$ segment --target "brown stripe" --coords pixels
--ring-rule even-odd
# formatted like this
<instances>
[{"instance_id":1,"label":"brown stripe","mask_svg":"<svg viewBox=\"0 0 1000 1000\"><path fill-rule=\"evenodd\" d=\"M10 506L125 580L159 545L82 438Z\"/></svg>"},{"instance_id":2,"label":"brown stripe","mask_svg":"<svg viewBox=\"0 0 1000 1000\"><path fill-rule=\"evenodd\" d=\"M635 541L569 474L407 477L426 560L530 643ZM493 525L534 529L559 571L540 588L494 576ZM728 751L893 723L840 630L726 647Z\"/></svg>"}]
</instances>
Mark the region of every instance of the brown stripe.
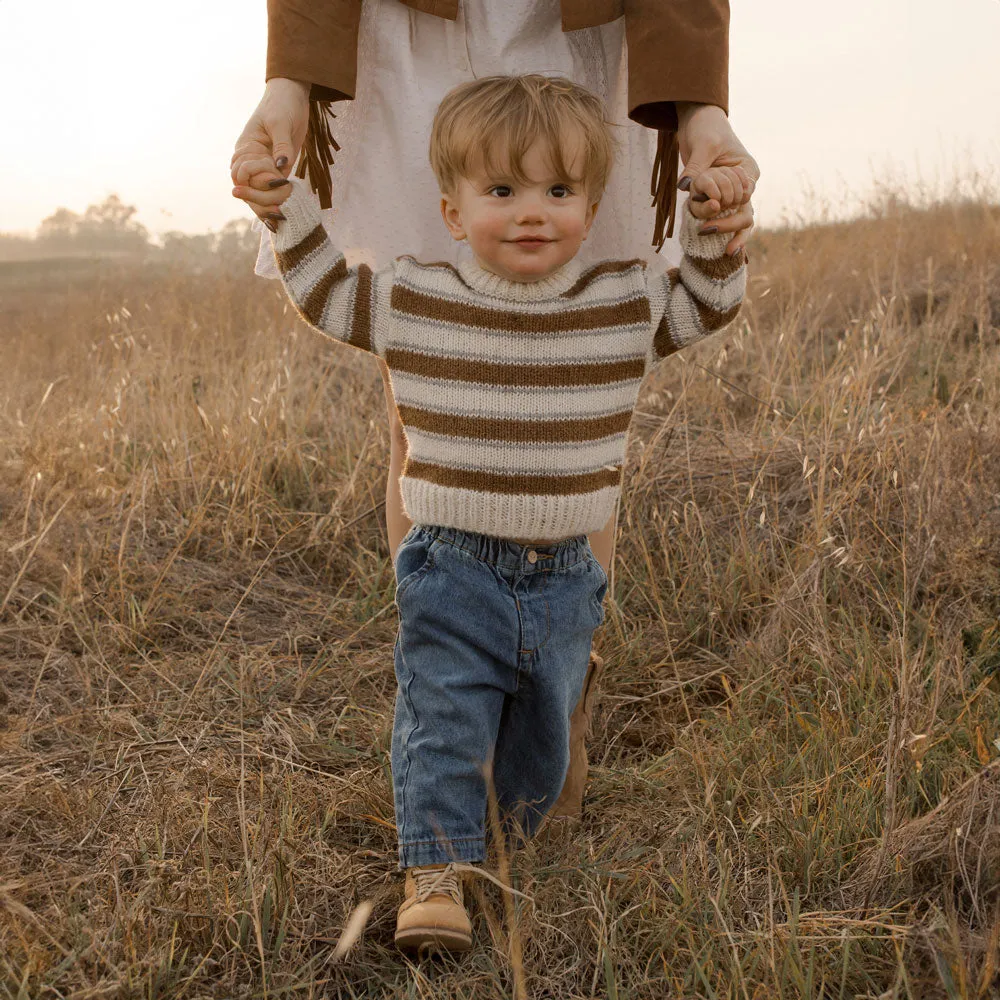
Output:
<instances>
[{"instance_id":1,"label":"brown stripe","mask_svg":"<svg viewBox=\"0 0 1000 1000\"><path fill-rule=\"evenodd\" d=\"M673 337L668 318L669 308L664 314L655 332L653 344L655 354L661 359L667 357L679 349Z\"/></svg>"},{"instance_id":2,"label":"brown stripe","mask_svg":"<svg viewBox=\"0 0 1000 1000\"><path fill-rule=\"evenodd\" d=\"M365 264L360 264L357 269L357 279L353 315L350 332L347 343L366 351L371 351L371 316L372 272L370 267Z\"/></svg>"},{"instance_id":3,"label":"brown stripe","mask_svg":"<svg viewBox=\"0 0 1000 1000\"><path fill-rule=\"evenodd\" d=\"M287 250L275 252L276 259L280 272L285 273L291 270L300 263L303 259L321 246L326 239L326 234L322 225L318 225L313 229L297 244Z\"/></svg>"},{"instance_id":4,"label":"brown stripe","mask_svg":"<svg viewBox=\"0 0 1000 1000\"><path fill-rule=\"evenodd\" d=\"M735 274L744 264L742 249L738 253L732 256L724 255L720 258L714 258L706 259L691 257L687 258L693 267L702 274L711 280L723 280Z\"/></svg>"},{"instance_id":5,"label":"brown stripe","mask_svg":"<svg viewBox=\"0 0 1000 1000\"><path fill-rule=\"evenodd\" d=\"M737 301L735 305L728 310L720 311L702 303L698 298L692 295L691 297L695 304L700 321L707 331L714 332L729 324L739 312L741 307L741 301Z\"/></svg>"},{"instance_id":6,"label":"brown stripe","mask_svg":"<svg viewBox=\"0 0 1000 1000\"><path fill-rule=\"evenodd\" d=\"M391 295L391 305L393 309L404 314L490 330L529 333L563 332L594 329L650 322L649 301L643 296L618 304L544 314L490 308L451 300L418 292L401 285L394 285Z\"/></svg>"},{"instance_id":7,"label":"brown stripe","mask_svg":"<svg viewBox=\"0 0 1000 1000\"><path fill-rule=\"evenodd\" d=\"M645 262L639 259L619 261L606 261L596 265L583 273L572 287L561 295L566 299L577 295L585 289L596 279L606 274L615 274L624 272L637 265L645 268Z\"/></svg>"},{"instance_id":8,"label":"brown stripe","mask_svg":"<svg viewBox=\"0 0 1000 1000\"><path fill-rule=\"evenodd\" d=\"M302 311L308 321L315 327L320 325L325 307L332 287L347 276L347 266L344 257L340 256L331 269L322 276L303 302Z\"/></svg>"},{"instance_id":9,"label":"brown stripe","mask_svg":"<svg viewBox=\"0 0 1000 1000\"><path fill-rule=\"evenodd\" d=\"M556 387L587 385L603 385L641 377L644 373L644 359L640 358L611 362L539 365L519 365L453 358L442 358L403 349L393 348L386 351L385 360L391 370L422 376L503 386Z\"/></svg>"},{"instance_id":10,"label":"brown stripe","mask_svg":"<svg viewBox=\"0 0 1000 1000\"><path fill-rule=\"evenodd\" d=\"M398 410L403 425L430 432L465 438L508 441L512 443L552 443L593 441L627 430L631 419L631 409L601 417L543 421L524 421L500 418L458 416L430 411L407 405L399 405Z\"/></svg>"},{"instance_id":11,"label":"brown stripe","mask_svg":"<svg viewBox=\"0 0 1000 1000\"><path fill-rule=\"evenodd\" d=\"M565 496L588 493L620 483L621 467L617 466L613 469L603 469L590 473L560 476L528 475L519 474L509 475L450 468L436 464L409 460L404 467L403 476L427 481L440 486L464 489L482 492L521 495Z\"/></svg>"}]
</instances>

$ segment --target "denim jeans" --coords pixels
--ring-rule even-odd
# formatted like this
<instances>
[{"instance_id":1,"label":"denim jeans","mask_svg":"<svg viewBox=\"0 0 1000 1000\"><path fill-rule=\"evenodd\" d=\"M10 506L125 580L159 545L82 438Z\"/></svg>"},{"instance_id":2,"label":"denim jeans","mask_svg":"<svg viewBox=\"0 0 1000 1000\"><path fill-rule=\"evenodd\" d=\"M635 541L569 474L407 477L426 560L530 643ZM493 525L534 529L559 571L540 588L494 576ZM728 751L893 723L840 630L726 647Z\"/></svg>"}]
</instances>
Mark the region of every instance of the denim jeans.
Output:
<instances>
[{"instance_id":1,"label":"denim jeans","mask_svg":"<svg viewBox=\"0 0 1000 1000\"><path fill-rule=\"evenodd\" d=\"M394 655L397 686L391 758L400 867L484 859L487 806L486 764L490 764L504 830L531 836L560 793L568 766L570 718L585 681L593 633L602 621L607 578L584 535L531 549L515 542L449 528L415 525L399 545L395 561L399 626Z\"/></svg>"}]
</instances>

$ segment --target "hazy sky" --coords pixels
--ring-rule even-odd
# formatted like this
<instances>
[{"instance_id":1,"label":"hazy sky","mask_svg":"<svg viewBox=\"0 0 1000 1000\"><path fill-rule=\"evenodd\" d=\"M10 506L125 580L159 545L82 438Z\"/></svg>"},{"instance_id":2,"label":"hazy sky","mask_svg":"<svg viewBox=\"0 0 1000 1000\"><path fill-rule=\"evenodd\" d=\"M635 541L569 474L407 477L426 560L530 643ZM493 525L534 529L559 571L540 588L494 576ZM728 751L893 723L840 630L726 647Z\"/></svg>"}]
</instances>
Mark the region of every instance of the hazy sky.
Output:
<instances>
[{"instance_id":1,"label":"hazy sky","mask_svg":"<svg viewBox=\"0 0 1000 1000\"><path fill-rule=\"evenodd\" d=\"M229 162L234 142L262 93L266 32L266 0L175 0L162 6L130 0L50 0L44 4L0 0L0 157L6 179L0 231L29 231L60 205L79 212L113 192L140 209L139 219L155 234L170 229L204 232L249 212L230 195ZM919 177L932 184L1000 163L1000 0L846 0L836 5L787 0L732 0L730 114L736 131L760 162L763 174L755 201L760 222L771 225L808 208L806 192L812 189L842 209L850 189L863 195L889 175Z\"/></svg>"}]
</instances>

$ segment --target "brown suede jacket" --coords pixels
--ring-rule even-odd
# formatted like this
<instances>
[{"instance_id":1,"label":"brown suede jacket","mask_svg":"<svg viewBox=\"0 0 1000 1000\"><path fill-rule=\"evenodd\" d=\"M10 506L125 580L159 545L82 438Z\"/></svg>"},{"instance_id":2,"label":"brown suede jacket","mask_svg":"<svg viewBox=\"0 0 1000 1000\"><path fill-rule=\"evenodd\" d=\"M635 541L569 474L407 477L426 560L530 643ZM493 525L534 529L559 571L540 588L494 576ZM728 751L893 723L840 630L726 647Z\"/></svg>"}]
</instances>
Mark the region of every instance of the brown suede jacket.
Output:
<instances>
[{"instance_id":1,"label":"brown suede jacket","mask_svg":"<svg viewBox=\"0 0 1000 1000\"><path fill-rule=\"evenodd\" d=\"M564 32L604 24L624 15L628 53L629 116L636 122L659 131L659 145L652 181L652 194L657 210L654 244L662 245L664 231L670 235L675 207L678 152L676 101L712 104L728 111L728 48L729 0L560 0ZM335 145L328 129L329 102L351 99L355 96L358 31L362 0L268 0L268 40L266 78L284 77L312 84L310 126L297 172L300 177L308 175L325 208L330 204L328 168ZM459 0L397 0L420 12L449 19L457 18Z\"/></svg>"}]
</instances>

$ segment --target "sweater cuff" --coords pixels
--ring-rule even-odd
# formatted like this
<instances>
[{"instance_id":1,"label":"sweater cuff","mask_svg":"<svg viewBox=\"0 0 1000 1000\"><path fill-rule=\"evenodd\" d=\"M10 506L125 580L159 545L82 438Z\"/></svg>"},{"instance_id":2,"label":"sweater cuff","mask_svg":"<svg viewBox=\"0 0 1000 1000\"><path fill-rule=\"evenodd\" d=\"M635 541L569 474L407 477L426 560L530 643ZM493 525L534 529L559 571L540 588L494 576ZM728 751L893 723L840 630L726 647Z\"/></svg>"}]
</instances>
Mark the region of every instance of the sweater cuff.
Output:
<instances>
[{"instance_id":1,"label":"sweater cuff","mask_svg":"<svg viewBox=\"0 0 1000 1000\"><path fill-rule=\"evenodd\" d=\"M679 239L683 253L691 257L702 259L717 259L723 257L727 246L735 234L731 233L716 233L705 235L699 235L698 227L710 221L697 219L691 212L689 203L685 202L682 217ZM715 219L735 214L735 210L719 213Z\"/></svg>"},{"instance_id":2,"label":"sweater cuff","mask_svg":"<svg viewBox=\"0 0 1000 1000\"><path fill-rule=\"evenodd\" d=\"M316 227L321 225L321 217L317 199L310 190L306 181L296 178L291 178L292 192L277 208L285 216L285 220L276 222L277 232L272 234L272 243L276 251L288 250L302 242Z\"/></svg>"}]
</instances>

